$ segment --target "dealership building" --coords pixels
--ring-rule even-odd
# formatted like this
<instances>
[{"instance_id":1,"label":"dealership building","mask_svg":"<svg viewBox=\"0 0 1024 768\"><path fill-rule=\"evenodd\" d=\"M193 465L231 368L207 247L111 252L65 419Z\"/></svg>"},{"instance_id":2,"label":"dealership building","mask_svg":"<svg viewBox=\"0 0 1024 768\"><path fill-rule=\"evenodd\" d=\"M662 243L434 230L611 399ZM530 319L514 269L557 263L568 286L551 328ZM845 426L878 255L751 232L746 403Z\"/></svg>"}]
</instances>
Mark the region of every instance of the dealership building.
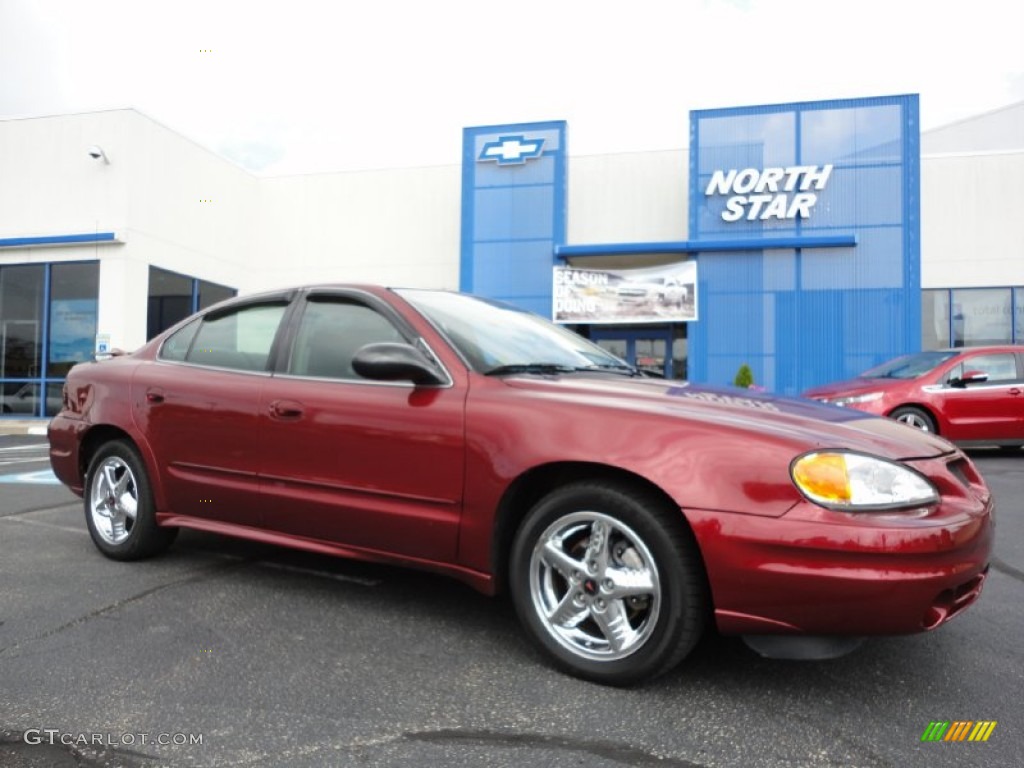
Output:
<instances>
[{"instance_id":1,"label":"dealership building","mask_svg":"<svg viewBox=\"0 0 1024 768\"><path fill-rule=\"evenodd\" d=\"M678 150L573 156L565 121L466 127L459 165L258 177L133 109L0 120L0 406L5 417L47 416L58 406L61 383L71 365L113 348L133 349L182 318L234 294L316 282L358 282L464 290L509 302L556 319L654 373L704 383L728 385L744 362L766 390L788 394L856 373L892 356L929 348L1024 340L1024 101L923 133L915 94L692 111Z\"/></svg>"}]
</instances>

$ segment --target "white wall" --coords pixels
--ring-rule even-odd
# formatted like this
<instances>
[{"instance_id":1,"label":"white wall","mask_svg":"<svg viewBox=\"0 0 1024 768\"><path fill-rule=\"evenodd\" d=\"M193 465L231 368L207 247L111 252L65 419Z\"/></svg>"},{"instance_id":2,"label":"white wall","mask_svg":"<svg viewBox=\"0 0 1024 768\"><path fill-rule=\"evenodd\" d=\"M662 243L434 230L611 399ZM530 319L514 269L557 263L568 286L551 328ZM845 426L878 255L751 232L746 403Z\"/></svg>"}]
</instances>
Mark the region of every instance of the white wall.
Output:
<instances>
[{"instance_id":1,"label":"white wall","mask_svg":"<svg viewBox=\"0 0 1024 768\"><path fill-rule=\"evenodd\" d=\"M367 282L398 286L458 288L459 276L461 171L457 165L406 169L306 175L261 180L257 233L256 263L245 286L247 290L320 282Z\"/></svg>"},{"instance_id":2,"label":"white wall","mask_svg":"<svg viewBox=\"0 0 1024 768\"><path fill-rule=\"evenodd\" d=\"M128 257L141 260L148 264L238 288L242 287L252 269L256 245L255 230L260 217L257 209L259 180L250 173L137 112L130 110L123 112L127 126L125 143L111 163L123 163L129 170L126 231Z\"/></svg>"},{"instance_id":3,"label":"white wall","mask_svg":"<svg viewBox=\"0 0 1024 768\"><path fill-rule=\"evenodd\" d=\"M0 237L81 233L121 230L125 225L130 167L119 154L131 130L124 120L125 110L77 115L66 115L44 118L0 121ZM90 158L86 152L91 145L99 145L109 152L111 165Z\"/></svg>"},{"instance_id":4,"label":"white wall","mask_svg":"<svg viewBox=\"0 0 1024 768\"><path fill-rule=\"evenodd\" d=\"M921 155L928 156L943 153L974 153L1024 150L1024 100L996 110L973 116L960 121L924 132L921 136Z\"/></svg>"},{"instance_id":5,"label":"white wall","mask_svg":"<svg viewBox=\"0 0 1024 768\"><path fill-rule=\"evenodd\" d=\"M688 150L681 150L572 157L568 161L568 243L575 244L669 241L686 240L688 227Z\"/></svg>"},{"instance_id":6,"label":"white wall","mask_svg":"<svg viewBox=\"0 0 1024 768\"><path fill-rule=\"evenodd\" d=\"M1024 286L1024 178L1024 152L927 157L922 158L921 209L922 231L922 288L1010 286Z\"/></svg>"},{"instance_id":7,"label":"white wall","mask_svg":"<svg viewBox=\"0 0 1024 768\"><path fill-rule=\"evenodd\" d=\"M110 333L112 345L131 350L145 342L148 268L153 265L239 288L253 262L257 193L257 177L132 109L92 113L0 121L0 237L59 235L114 231L124 244L5 249L0 252L0 264L50 261L99 259L100 263L98 333ZM89 157L88 150L93 144L103 148L110 164Z\"/></svg>"}]
</instances>

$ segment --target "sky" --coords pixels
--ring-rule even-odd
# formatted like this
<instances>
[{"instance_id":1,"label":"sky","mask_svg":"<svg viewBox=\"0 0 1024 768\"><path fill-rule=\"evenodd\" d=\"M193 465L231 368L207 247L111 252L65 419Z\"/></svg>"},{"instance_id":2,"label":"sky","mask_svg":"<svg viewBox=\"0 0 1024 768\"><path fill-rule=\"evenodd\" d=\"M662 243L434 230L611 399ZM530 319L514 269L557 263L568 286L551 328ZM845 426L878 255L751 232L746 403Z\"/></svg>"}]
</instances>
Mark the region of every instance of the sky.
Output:
<instances>
[{"instance_id":1,"label":"sky","mask_svg":"<svg viewBox=\"0 0 1024 768\"><path fill-rule=\"evenodd\" d=\"M823 99L919 93L924 130L1024 100L1024 0L618 0L274 0L0 0L0 119L132 107L261 176L460 163L462 127L566 119L571 156L686 148L690 110Z\"/></svg>"}]
</instances>

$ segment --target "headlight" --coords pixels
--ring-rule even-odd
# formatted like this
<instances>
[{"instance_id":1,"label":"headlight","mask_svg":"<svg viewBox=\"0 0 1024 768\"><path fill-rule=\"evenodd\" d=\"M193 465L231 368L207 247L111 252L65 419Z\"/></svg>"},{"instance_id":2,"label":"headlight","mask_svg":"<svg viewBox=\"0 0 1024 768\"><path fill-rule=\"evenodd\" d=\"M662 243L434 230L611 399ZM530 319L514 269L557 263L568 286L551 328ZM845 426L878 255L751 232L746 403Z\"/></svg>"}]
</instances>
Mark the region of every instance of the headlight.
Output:
<instances>
[{"instance_id":1,"label":"headlight","mask_svg":"<svg viewBox=\"0 0 1024 768\"><path fill-rule=\"evenodd\" d=\"M845 451L811 452L797 458L791 465L791 476L796 486L809 500L831 509L850 511L886 510L924 506L938 502L938 490L923 476L909 468L888 460Z\"/></svg>"},{"instance_id":2,"label":"headlight","mask_svg":"<svg viewBox=\"0 0 1024 768\"><path fill-rule=\"evenodd\" d=\"M824 401L834 405L843 406L871 402L882 398L882 392L871 392L854 396L849 396L827 399Z\"/></svg>"}]
</instances>

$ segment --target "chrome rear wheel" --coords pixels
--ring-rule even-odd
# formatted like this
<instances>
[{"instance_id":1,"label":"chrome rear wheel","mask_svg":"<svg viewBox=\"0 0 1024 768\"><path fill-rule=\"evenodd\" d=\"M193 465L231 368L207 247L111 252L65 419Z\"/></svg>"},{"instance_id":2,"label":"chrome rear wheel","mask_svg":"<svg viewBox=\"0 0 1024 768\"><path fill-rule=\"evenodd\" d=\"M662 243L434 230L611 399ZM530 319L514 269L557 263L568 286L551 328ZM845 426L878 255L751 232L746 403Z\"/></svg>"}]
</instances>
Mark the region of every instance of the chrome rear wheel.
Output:
<instances>
[{"instance_id":1,"label":"chrome rear wheel","mask_svg":"<svg viewBox=\"0 0 1024 768\"><path fill-rule=\"evenodd\" d=\"M87 526L96 547L106 556L118 560L131 560L151 556L163 550L172 543L178 529L161 527L156 522L155 505L145 465L136 447L127 440L112 440L99 447L91 458L86 475L84 501Z\"/></svg>"}]
</instances>

